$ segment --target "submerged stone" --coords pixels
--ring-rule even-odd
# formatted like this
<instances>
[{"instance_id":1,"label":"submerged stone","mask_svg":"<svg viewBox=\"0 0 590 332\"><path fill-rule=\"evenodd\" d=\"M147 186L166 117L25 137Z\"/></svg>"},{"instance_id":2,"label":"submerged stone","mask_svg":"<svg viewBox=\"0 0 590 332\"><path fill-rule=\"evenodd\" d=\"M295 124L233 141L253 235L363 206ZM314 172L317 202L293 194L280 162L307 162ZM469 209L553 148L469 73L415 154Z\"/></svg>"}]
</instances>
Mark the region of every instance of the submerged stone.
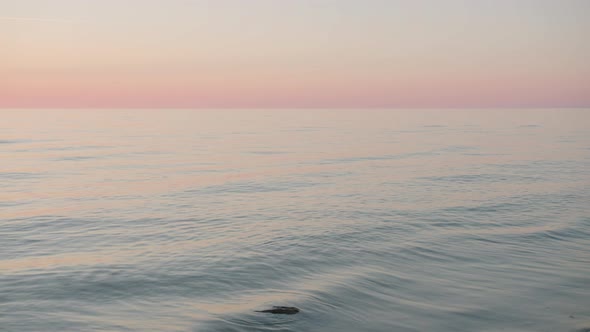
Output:
<instances>
[{"instance_id":1,"label":"submerged stone","mask_svg":"<svg viewBox=\"0 0 590 332\"><path fill-rule=\"evenodd\" d=\"M298 313L300 311L299 309L295 307L277 306L273 306L273 308L265 310L257 311L256 312L270 313L275 314L288 314L290 315Z\"/></svg>"}]
</instances>

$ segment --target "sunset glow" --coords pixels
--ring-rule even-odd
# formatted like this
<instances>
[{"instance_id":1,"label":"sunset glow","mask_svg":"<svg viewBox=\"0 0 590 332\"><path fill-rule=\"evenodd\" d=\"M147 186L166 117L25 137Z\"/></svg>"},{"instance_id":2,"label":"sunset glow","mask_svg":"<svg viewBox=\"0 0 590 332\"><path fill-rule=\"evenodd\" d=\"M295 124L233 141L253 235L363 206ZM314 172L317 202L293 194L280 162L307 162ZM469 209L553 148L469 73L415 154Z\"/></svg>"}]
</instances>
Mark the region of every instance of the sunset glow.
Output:
<instances>
[{"instance_id":1,"label":"sunset glow","mask_svg":"<svg viewBox=\"0 0 590 332\"><path fill-rule=\"evenodd\" d=\"M214 0L103 0L0 0L0 108L91 107L109 108L120 107L270 107L581 107L590 105L590 47L586 39L590 26L590 2L583 0L412 1L398 0Z\"/></svg>"}]
</instances>

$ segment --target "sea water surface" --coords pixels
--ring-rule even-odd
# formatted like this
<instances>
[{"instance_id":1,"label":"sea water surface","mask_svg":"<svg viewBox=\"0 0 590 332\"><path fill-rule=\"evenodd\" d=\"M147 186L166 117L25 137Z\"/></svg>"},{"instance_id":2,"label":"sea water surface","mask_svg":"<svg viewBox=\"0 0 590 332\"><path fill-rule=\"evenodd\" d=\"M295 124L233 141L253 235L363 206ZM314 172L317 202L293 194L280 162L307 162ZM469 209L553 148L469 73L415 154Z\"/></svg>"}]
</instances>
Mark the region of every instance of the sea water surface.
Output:
<instances>
[{"instance_id":1,"label":"sea water surface","mask_svg":"<svg viewBox=\"0 0 590 332\"><path fill-rule=\"evenodd\" d=\"M2 110L0 114L0 331L446 331L586 331L590 326L590 110ZM297 315L275 315L254 312L274 305L295 306L302 310Z\"/></svg>"}]
</instances>

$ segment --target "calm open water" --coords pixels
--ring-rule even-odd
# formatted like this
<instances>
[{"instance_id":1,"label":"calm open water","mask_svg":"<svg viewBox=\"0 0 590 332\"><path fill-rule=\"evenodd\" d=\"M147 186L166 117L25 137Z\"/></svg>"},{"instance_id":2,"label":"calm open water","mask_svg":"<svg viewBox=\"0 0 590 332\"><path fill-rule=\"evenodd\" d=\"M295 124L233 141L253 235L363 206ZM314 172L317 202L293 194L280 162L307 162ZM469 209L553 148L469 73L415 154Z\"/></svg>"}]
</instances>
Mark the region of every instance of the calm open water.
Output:
<instances>
[{"instance_id":1,"label":"calm open water","mask_svg":"<svg viewBox=\"0 0 590 332\"><path fill-rule=\"evenodd\" d=\"M159 110L37 110L3 110L0 115L0 331L439 331L583 331L590 327L590 110L391 110L219 111ZM299 306L298 315L273 315L253 312L275 305Z\"/></svg>"}]
</instances>

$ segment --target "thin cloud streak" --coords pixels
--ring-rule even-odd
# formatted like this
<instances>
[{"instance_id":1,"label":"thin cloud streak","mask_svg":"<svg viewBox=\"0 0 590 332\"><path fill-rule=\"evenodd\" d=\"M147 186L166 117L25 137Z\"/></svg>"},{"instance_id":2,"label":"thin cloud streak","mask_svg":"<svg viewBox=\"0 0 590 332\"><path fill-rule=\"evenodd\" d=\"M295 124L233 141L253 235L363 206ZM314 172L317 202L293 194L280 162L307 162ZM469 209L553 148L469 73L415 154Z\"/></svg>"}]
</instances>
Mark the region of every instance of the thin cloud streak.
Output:
<instances>
[{"instance_id":1,"label":"thin cloud streak","mask_svg":"<svg viewBox=\"0 0 590 332\"><path fill-rule=\"evenodd\" d=\"M79 22L71 20L63 19L44 18L32 17L0 17L0 20L6 21L25 22L42 22L63 23L77 23Z\"/></svg>"}]
</instances>

